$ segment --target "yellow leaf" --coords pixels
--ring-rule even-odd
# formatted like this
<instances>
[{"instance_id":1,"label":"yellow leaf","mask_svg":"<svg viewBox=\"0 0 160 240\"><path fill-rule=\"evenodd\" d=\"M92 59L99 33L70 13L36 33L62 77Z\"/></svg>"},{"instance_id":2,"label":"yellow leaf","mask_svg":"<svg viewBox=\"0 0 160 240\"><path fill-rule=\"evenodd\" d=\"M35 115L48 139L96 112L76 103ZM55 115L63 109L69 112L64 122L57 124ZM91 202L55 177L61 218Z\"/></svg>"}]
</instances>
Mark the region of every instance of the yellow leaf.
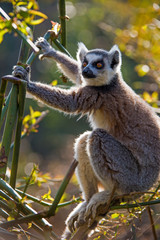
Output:
<instances>
[{"instance_id":1,"label":"yellow leaf","mask_svg":"<svg viewBox=\"0 0 160 240\"><path fill-rule=\"evenodd\" d=\"M19 1L16 5L16 6L27 5L27 3L22 1L20 3Z\"/></svg>"},{"instance_id":2,"label":"yellow leaf","mask_svg":"<svg viewBox=\"0 0 160 240\"><path fill-rule=\"evenodd\" d=\"M32 25L37 25L43 22L44 20L44 18L40 18L40 19L28 21L29 24Z\"/></svg>"},{"instance_id":3,"label":"yellow leaf","mask_svg":"<svg viewBox=\"0 0 160 240\"><path fill-rule=\"evenodd\" d=\"M115 213L111 215L112 220L113 219L118 218L120 214L119 213Z\"/></svg>"},{"instance_id":4,"label":"yellow leaf","mask_svg":"<svg viewBox=\"0 0 160 240\"><path fill-rule=\"evenodd\" d=\"M0 33L0 44L3 40L3 38L4 34L8 32L8 29L3 29L5 30L1 30Z\"/></svg>"},{"instance_id":5,"label":"yellow leaf","mask_svg":"<svg viewBox=\"0 0 160 240\"><path fill-rule=\"evenodd\" d=\"M23 125L27 123L30 119L31 118L30 115L26 115L23 120Z\"/></svg>"},{"instance_id":6,"label":"yellow leaf","mask_svg":"<svg viewBox=\"0 0 160 240\"><path fill-rule=\"evenodd\" d=\"M28 228L29 230L32 226L32 222L30 223L28 223Z\"/></svg>"},{"instance_id":7,"label":"yellow leaf","mask_svg":"<svg viewBox=\"0 0 160 240\"><path fill-rule=\"evenodd\" d=\"M28 11L30 15L31 14L39 16L45 19L49 18L47 17L48 16L43 13L35 10L34 10L30 10Z\"/></svg>"},{"instance_id":8,"label":"yellow leaf","mask_svg":"<svg viewBox=\"0 0 160 240\"><path fill-rule=\"evenodd\" d=\"M57 80L53 80L51 83L52 86L56 86L58 82Z\"/></svg>"},{"instance_id":9,"label":"yellow leaf","mask_svg":"<svg viewBox=\"0 0 160 240\"><path fill-rule=\"evenodd\" d=\"M158 99L158 92L154 92L153 91L152 96L153 101L157 101Z\"/></svg>"},{"instance_id":10,"label":"yellow leaf","mask_svg":"<svg viewBox=\"0 0 160 240\"><path fill-rule=\"evenodd\" d=\"M148 92L144 92L143 95L143 99L149 103L153 102L152 101L152 99L149 93Z\"/></svg>"},{"instance_id":11,"label":"yellow leaf","mask_svg":"<svg viewBox=\"0 0 160 240\"><path fill-rule=\"evenodd\" d=\"M6 219L9 221L16 219L12 216L10 216Z\"/></svg>"},{"instance_id":12,"label":"yellow leaf","mask_svg":"<svg viewBox=\"0 0 160 240\"><path fill-rule=\"evenodd\" d=\"M32 115L32 117L36 118L40 116L41 116L41 112L39 111L35 111Z\"/></svg>"},{"instance_id":13,"label":"yellow leaf","mask_svg":"<svg viewBox=\"0 0 160 240\"><path fill-rule=\"evenodd\" d=\"M33 5L33 2L29 2L28 6L26 7L29 9L31 9Z\"/></svg>"}]
</instances>

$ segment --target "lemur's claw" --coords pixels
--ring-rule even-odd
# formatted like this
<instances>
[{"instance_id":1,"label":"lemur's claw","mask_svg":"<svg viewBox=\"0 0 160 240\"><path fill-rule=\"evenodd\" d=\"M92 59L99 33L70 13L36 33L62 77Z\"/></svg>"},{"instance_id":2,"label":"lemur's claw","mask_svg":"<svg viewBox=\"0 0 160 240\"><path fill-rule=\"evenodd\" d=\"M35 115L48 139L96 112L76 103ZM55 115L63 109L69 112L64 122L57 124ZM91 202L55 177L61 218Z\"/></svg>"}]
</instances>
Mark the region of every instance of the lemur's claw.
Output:
<instances>
[{"instance_id":1,"label":"lemur's claw","mask_svg":"<svg viewBox=\"0 0 160 240\"><path fill-rule=\"evenodd\" d=\"M53 56L53 52L55 51L50 45L47 41L47 40L42 37L40 37L35 43L36 46L42 50L43 54L41 54L39 55L39 59L42 60L45 58L51 58Z\"/></svg>"},{"instance_id":2,"label":"lemur's claw","mask_svg":"<svg viewBox=\"0 0 160 240\"><path fill-rule=\"evenodd\" d=\"M28 65L25 70L22 66L18 65L15 65L13 68L12 74L15 78L16 77L26 80L28 79L28 76L30 71L30 67Z\"/></svg>"}]
</instances>

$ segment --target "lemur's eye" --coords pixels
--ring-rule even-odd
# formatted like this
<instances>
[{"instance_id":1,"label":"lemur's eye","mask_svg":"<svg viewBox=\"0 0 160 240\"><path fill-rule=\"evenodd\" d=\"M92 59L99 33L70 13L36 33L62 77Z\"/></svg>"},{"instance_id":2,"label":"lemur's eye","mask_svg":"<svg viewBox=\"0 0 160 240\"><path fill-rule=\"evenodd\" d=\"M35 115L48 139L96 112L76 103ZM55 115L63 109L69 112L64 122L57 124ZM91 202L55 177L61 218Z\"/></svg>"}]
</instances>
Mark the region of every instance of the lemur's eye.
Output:
<instances>
[{"instance_id":1,"label":"lemur's eye","mask_svg":"<svg viewBox=\"0 0 160 240\"><path fill-rule=\"evenodd\" d=\"M103 66L103 64L101 62L97 62L96 67L98 68L102 68Z\"/></svg>"},{"instance_id":2,"label":"lemur's eye","mask_svg":"<svg viewBox=\"0 0 160 240\"><path fill-rule=\"evenodd\" d=\"M88 63L87 62L83 62L82 66L85 67L86 67Z\"/></svg>"}]
</instances>

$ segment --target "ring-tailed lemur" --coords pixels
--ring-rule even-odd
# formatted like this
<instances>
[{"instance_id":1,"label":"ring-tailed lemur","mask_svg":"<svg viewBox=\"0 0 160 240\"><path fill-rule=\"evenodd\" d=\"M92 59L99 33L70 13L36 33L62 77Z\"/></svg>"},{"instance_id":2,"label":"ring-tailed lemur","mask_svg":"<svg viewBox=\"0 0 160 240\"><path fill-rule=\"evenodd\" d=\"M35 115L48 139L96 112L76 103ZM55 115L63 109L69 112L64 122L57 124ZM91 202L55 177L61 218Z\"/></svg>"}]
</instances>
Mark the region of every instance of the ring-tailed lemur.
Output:
<instances>
[{"instance_id":1,"label":"ring-tailed lemur","mask_svg":"<svg viewBox=\"0 0 160 240\"><path fill-rule=\"evenodd\" d=\"M84 202L78 205L69 216L66 222L68 229L72 232L75 228L87 222L89 218L93 220L96 216L98 207L107 202L114 187L116 187L116 194L127 194L137 191L145 191L151 187L156 181L160 170L160 122L158 116L153 112L152 108L139 97L124 81L121 74L121 54L117 46L114 46L109 52L101 49L88 50L82 43L79 46L77 57L78 61L72 59L66 55L52 48L45 39L41 38L35 43L43 51L42 60L44 57L51 58L57 62L60 69L70 80L77 84L77 86L68 90L50 86L45 84L30 81L29 70L26 70L19 66L14 67L13 76L19 76L27 80L27 89L35 98L40 100L50 106L63 112L71 114L86 114L93 129L84 133L77 138L74 145L75 157L78 162L76 173L84 198ZM97 182L101 182L105 189L104 191L98 192Z\"/></svg>"}]
</instances>

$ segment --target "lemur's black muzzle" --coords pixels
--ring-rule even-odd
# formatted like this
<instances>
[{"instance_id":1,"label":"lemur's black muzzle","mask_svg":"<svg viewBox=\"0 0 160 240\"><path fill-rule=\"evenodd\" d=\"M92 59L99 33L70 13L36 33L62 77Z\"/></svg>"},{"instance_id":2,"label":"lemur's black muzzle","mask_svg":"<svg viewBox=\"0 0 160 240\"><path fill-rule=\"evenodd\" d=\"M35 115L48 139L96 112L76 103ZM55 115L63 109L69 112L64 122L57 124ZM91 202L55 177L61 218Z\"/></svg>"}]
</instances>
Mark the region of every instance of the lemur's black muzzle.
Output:
<instances>
[{"instance_id":1,"label":"lemur's black muzzle","mask_svg":"<svg viewBox=\"0 0 160 240\"><path fill-rule=\"evenodd\" d=\"M85 78L94 78L97 77L93 74L92 70L91 70L87 67L85 67L82 72L82 76Z\"/></svg>"}]
</instances>

